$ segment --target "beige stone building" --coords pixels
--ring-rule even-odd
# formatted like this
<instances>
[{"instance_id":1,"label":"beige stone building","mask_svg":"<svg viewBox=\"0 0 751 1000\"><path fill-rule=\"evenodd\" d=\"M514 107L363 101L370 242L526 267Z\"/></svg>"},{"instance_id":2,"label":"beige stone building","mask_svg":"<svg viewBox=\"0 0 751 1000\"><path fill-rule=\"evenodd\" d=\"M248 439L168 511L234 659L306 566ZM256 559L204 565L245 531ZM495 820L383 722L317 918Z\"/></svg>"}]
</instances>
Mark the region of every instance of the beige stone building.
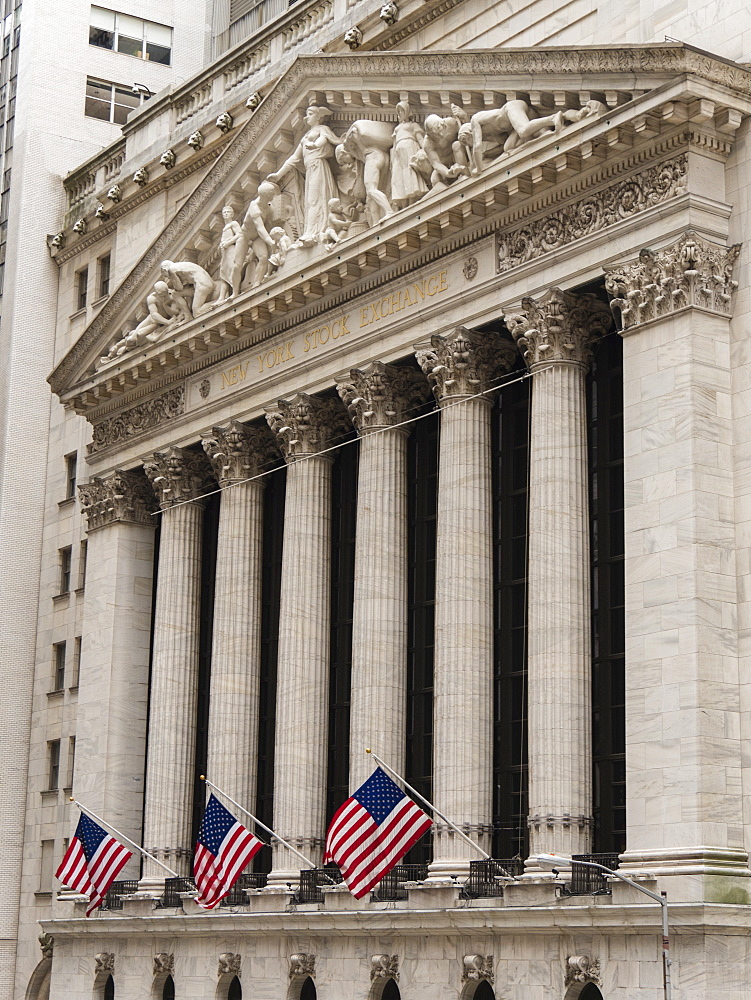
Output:
<instances>
[{"instance_id":1,"label":"beige stone building","mask_svg":"<svg viewBox=\"0 0 751 1000\"><path fill-rule=\"evenodd\" d=\"M129 116L121 135L66 176L51 233L38 321L50 361L27 402L37 502L21 506L29 537L6 541L7 585L27 587L9 603L8 729L1 731L13 782L0 833L20 868L20 897L3 904L5 995L16 1000L141 998L591 1000L750 998L751 703L748 691L751 410L747 228L751 185L751 16L743 5L479 4L472 0L300 0L289 7L233 2L206 9L203 56ZM356 902L330 869L308 869L278 840L262 850L224 906L200 911L187 878L205 795L202 773L319 867L327 821L372 769L371 747L479 845L475 850L441 820L372 896ZM52 878L78 817L71 795L169 867L133 860L97 914ZM617 868L638 887L565 862L553 874L536 860L549 851ZM667 893L671 982L664 983L661 908L647 893ZM16 277L28 327L38 285Z\"/></svg>"}]
</instances>

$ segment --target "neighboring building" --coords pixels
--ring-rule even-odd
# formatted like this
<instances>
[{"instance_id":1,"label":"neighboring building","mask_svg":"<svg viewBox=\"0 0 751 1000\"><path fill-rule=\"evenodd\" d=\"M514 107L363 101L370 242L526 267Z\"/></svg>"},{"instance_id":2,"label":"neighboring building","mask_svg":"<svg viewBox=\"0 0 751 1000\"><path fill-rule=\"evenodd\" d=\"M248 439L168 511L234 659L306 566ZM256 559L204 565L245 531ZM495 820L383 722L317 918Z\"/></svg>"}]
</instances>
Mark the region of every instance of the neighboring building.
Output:
<instances>
[{"instance_id":1,"label":"neighboring building","mask_svg":"<svg viewBox=\"0 0 751 1000\"><path fill-rule=\"evenodd\" d=\"M4 869L2 998L387 998L653 1000L662 995L660 908L626 885L543 872L533 859L542 852L597 856L669 898L675 1000L749 998L749 702L744 670L748 663L749 477L748 225L751 16L743 7L718 20L714 7L560 6L481 9L473 0L388 3L300 0L290 9L233 2L194 10L86 8L66 50L43 17L47 45L24 92L24 33L17 91L29 94L24 171L14 163L2 322L7 363L2 493L5 567L7 806L1 834L13 862ZM130 863L107 907L86 921L80 899L57 891L52 874L78 818L70 794L186 877L205 795L202 772L318 864L329 817L372 768L366 746L382 756L501 864L477 865L479 854L442 824L409 855L409 866L360 903L321 873L300 877L298 860L280 844L261 852L229 905L204 913L157 865ZM41 154L52 109L57 106L55 156Z\"/></svg>"}]
</instances>

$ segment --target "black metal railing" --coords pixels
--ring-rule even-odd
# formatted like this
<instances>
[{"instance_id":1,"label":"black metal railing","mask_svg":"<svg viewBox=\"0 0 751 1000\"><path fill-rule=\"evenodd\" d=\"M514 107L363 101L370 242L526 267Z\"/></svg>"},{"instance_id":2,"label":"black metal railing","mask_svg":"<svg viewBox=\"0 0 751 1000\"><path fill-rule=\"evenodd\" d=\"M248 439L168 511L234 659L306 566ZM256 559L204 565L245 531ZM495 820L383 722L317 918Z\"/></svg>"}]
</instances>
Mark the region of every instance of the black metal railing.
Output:
<instances>
[{"instance_id":1,"label":"black metal railing","mask_svg":"<svg viewBox=\"0 0 751 1000\"><path fill-rule=\"evenodd\" d=\"M239 876L227 896L222 899L220 903L220 907L239 906L247 904L246 889L260 889L267 885L267 877L266 873L246 873Z\"/></svg>"},{"instance_id":2,"label":"black metal railing","mask_svg":"<svg viewBox=\"0 0 751 1000\"><path fill-rule=\"evenodd\" d=\"M119 910L123 909L123 896L129 895L135 893L138 889L139 884L138 880L122 880L112 882L106 894L101 908L104 910Z\"/></svg>"},{"instance_id":3,"label":"black metal railing","mask_svg":"<svg viewBox=\"0 0 751 1000\"><path fill-rule=\"evenodd\" d=\"M495 898L503 896L503 883L506 878L522 875L524 868L524 861L518 857L510 859L485 859L470 862L470 874L461 891L461 898Z\"/></svg>"},{"instance_id":4,"label":"black metal railing","mask_svg":"<svg viewBox=\"0 0 751 1000\"><path fill-rule=\"evenodd\" d=\"M340 884L343 880L338 867L330 866L325 868L301 870L299 885L293 897L294 903L324 902L322 887Z\"/></svg>"},{"instance_id":5,"label":"black metal railing","mask_svg":"<svg viewBox=\"0 0 751 1000\"><path fill-rule=\"evenodd\" d=\"M612 890L607 874L597 869L577 863L577 861L592 862L602 865L610 869L617 869L619 864L619 854L582 854L572 856L572 877L571 882L566 884L566 892L571 895L582 895L611 894Z\"/></svg>"},{"instance_id":6,"label":"black metal railing","mask_svg":"<svg viewBox=\"0 0 751 1000\"><path fill-rule=\"evenodd\" d=\"M172 878L166 878L164 892L159 901L158 905L165 908L178 907L182 905L182 901L180 898L180 893L188 893L197 891L194 883L190 878L182 877L174 877Z\"/></svg>"},{"instance_id":7,"label":"black metal railing","mask_svg":"<svg viewBox=\"0 0 751 1000\"><path fill-rule=\"evenodd\" d=\"M422 882L427 878L428 870L428 864L406 864L404 865L396 865L375 887L371 894L371 901L386 901L407 900L408 892L404 884L408 882Z\"/></svg>"}]
</instances>

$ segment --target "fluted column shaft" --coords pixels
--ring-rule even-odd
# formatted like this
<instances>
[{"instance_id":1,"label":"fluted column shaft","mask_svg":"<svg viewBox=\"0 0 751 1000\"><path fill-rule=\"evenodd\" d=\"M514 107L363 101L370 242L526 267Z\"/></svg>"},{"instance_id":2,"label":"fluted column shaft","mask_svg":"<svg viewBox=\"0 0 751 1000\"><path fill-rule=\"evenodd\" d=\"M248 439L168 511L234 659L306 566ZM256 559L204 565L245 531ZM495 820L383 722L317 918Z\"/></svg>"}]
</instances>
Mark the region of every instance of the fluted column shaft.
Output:
<instances>
[{"instance_id":1,"label":"fluted column shaft","mask_svg":"<svg viewBox=\"0 0 751 1000\"><path fill-rule=\"evenodd\" d=\"M250 810L254 811L257 777L258 729L260 678L264 478L252 480L271 459L271 439L267 428L247 427L233 420L227 427L219 427L202 443L223 488L218 529L212 649L211 683L207 749L207 775L213 783Z\"/></svg>"},{"instance_id":2,"label":"fluted column shaft","mask_svg":"<svg viewBox=\"0 0 751 1000\"><path fill-rule=\"evenodd\" d=\"M493 622L491 434L491 401L477 394L486 388L495 366L507 368L516 355L512 346L460 328L448 337L432 337L432 350L418 350L417 356L441 406L437 515L435 616L433 796L436 807L483 849L489 850L492 806ZM467 873L469 861L481 855L443 823L436 822L431 878Z\"/></svg>"},{"instance_id":3,"label":"fluted column shaft","mask_svg":"<svg viewBox=\"0 0 751 1000\"><path fill-rule=\"evenodd\" d=\"M207 486L207 464L203 456L175 449L157 455L144 466L163 509L161 529L154 622L144 826L144 847L180 874L188 874L192 855L191 837L199 660L199 624L203 515L204 509L201 501L179 502L200 496ZM162 882L164 871L146 859L144 866L145 884Z\"/></svg>"},{"instance_id":4,"label":"fluted column shaft","mask_svg":"<svg viewBox=\"0 0 751 1000\"><path fill-rule=\"evenodd\" d=\"M574 296L554 288L538 302L525 298L521 312L505 319L524 352L533 375L530 446L528 581L528 741L530 857L542 852L586 853L591 847L592 807L591 721L591 606L585 378L590 358L592 340L611 325L607 307L591 296Z\"/></svg>"},{"instance_id":5,"label":"fluted column shaft","mask_svg":"<svg viewBox=\"0 0 751 1000\"><path fill-rule=\"evenodd\" d=\"M282 557L278 651L274 775L274 830L310 859L320 863L325 823L328 734L328 700L330 659L331 457L315 455L330 443L330 402L299 394L291 400L281 400L266 416L288 463L285 505L285 528ZM270 883L297 880L301 861L281 844L276 842Z\"/></svg>"}]
</instances>

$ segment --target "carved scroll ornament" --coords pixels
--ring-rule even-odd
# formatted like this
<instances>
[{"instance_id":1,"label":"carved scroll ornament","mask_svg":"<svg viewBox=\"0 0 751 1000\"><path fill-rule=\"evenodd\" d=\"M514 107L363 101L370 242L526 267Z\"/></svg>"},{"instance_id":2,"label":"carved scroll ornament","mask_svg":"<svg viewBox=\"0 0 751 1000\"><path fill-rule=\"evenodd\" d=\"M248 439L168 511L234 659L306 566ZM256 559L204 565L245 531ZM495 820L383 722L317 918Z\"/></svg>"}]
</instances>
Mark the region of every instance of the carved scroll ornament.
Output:
<instances>
[{"instance_id":1,"label":"carved scroll ornament","mask_svg":"<svg viewBox=\"0 0 751 1000\"><path fill-rule=\"evenodd\" d=\"M529 297L523 298L519 310L508 311L504 320L522 352L526 363L531 368L543 363L562 362L572 362L588 366L591 359L594 340L608 331L613 322L607 306L593 295L575 295L553 287L543 296L536 300Z\"/></svg>"},{"instance_id":2,"label":"carved scroll ornament","mask_svg":"<svg viewBox=\"0 0 751 1000\"><path fill-rule=\"evenodd\" d=\"M395 367L378 362L374 362L364 368L351 370L349 379L344 379L337 384L338 391L358 432L364 434L371 430L392 426L401 422L414 406L426 401L429 394L425 378L412 369Z\"/></svg>"},{"instance_id":3,"label":"carved scroll ornament","mask_svg":"<svg viewBox=\"0 0 751 1000\"><path fill-rule=\"evenodd\" d=\"M155 522L152 515L156 507L153 493L144 477L135 472L116 470L112 475L105 478L95 478L78 488L81 510L86 517L89 531L119 521L124 521L154 526Z\"/></svg>"},{"instance_id":4,"label":"carved scroll ornament","mask_svg":"<svg viewBox=\"0 0 751 1000\"><path fill-rule=\"evenodd\" d=\"M489 388L494 377L511 369L519 356L512 343L504 341L492 334L478 333L459 326L450 334L432 336L429 347L420 345L416 348L416 357L428 380L439 403L451 397L476 395Z\"/></svg>"}]
</instances>

